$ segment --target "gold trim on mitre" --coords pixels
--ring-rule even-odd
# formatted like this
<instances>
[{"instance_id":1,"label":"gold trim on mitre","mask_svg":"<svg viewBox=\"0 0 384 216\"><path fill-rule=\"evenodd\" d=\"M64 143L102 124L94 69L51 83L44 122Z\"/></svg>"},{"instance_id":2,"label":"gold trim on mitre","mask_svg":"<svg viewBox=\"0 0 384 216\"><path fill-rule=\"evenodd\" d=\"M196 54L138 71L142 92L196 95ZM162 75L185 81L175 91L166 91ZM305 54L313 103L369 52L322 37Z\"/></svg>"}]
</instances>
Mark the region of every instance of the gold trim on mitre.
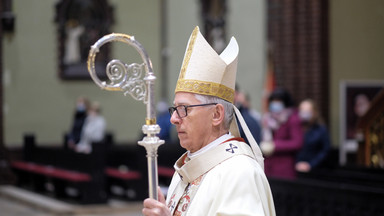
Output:
<instances>
[{"instance_id":1,"label":"gold trim on mitre","mask_svg":"<svg viewBox=\"0 0 384 216\"><path fill-rule=\"evenodd\" d=\"M230 42L224 51L219 56L217 53L209 44L201 34L198 27L195 27L190 37L177 83L175 93L180 92L186 92L219 97L233 104L234 100L235 84L236 80L237 64L237 59L239 48L236 40L233 36Z\"/></svg>"},{"instance_id":2,"label":"gold trim on mitre","mask_svg":"<svg viewBox=\"0 0 384 216\"><path fill-rule=\"evenodd\" d=\"M221 98L225 100L233 103L234 99L234 90L224 85L212 82L205 82L197 80L178 80L175 92L181 91L184 92L196 93L198 94L214 96Z\"/></svg>"},{"instance_id":3,"label":"gold trim on mitre","mask_svg":"<svg viewBox=\"0 0 384 216\"><path fill-rule=\"evenodd\" d=\"M200 27L196 26L191 35L189 41L188 45L184 58L182 66L179 77L179 79L183 79L184 78L186 69L189 63L190 57L191 59L192 50L194 46L195 40L196 42L196 37L199 32L199 28Z\"/></svg>"}]
</instances>

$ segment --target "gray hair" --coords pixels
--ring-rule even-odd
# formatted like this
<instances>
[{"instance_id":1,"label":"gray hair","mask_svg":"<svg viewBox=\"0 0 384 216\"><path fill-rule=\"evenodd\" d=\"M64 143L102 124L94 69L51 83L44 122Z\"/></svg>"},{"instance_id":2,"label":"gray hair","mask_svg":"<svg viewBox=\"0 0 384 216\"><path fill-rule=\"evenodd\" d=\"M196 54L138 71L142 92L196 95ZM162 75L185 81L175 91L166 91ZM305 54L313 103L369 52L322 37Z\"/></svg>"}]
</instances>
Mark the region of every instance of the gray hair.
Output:
<instances>
[{"instance_id":1,"label":"gray hair","mask_svg":"<svg viewBox=\"0 0 384 216\"><path fill-rule=\"evenodd\" d=\"M215 96L214 96L195 94L195 98L198 100L202 103L215 103L223 105L225 114L224 117L224 127L225 129L229 129L230 127L231 121L232 123L234 111L232 103L229 102Z\"/></svg>"}]
</instances>

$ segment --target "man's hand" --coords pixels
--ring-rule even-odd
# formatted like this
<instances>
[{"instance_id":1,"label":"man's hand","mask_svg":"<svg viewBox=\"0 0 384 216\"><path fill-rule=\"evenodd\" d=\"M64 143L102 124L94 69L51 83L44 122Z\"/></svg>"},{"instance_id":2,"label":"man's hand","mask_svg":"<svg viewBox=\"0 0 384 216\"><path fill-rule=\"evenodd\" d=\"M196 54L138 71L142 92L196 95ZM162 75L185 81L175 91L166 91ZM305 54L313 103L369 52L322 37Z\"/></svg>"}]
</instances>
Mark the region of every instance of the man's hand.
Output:
<instances>
[{"instance_id":1,"label":"man's hand","mask_svg":"<svg viewBox=\"0 0 384 216\"><path fill-rule=\"evenodd\" d=\"M165 203L165 198L160 189L160 186L158 189L158 197L159 201L149 198L145 199L143 203L144 207L142 211L143 215L148 216L171 216L171 213L167 207Z\"/></svg>"}]
</instances>

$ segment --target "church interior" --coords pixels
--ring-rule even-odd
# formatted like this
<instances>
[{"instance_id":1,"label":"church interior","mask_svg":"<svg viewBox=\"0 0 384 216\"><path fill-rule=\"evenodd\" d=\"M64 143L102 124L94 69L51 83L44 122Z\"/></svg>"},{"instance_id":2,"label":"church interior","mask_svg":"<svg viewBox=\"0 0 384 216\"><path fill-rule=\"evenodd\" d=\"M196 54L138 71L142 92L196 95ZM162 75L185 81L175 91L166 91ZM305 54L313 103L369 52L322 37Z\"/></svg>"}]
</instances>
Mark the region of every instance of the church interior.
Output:
<instances>
[{"instance_id":1,"label":"church interior","mask_svg":"<svg viewBox=\"0 0 384 216\"><path fill-rule=\"evenodd\" d=\"M34 194L42 200L51 199L92 211L73 211L70 206L67 215L115 215L110 212L115 211L117 215L141 215L142 201L149 196L146 149L137 143L144 137L142 127L146 122L148 108L139 94L142 89L133 89L128 85L116 91L101 90L88 70L92 64L101 82L123 79L110 60L119 59L128 74L142 78L144 57L131 45L119 40L96 45L97 40L110 33L121 33L131 36L143 46L150 59L156 79L153 91L158 124L162 130L159 135L166 142L157 149L158 184L166 191L174 173L173 164L186 151L179 145L174 126L170 125L168 109L173 103L174 91L190 33L197 25L215 51L221 53L233 35L240 46L236 86L246 97L247 107L258 124L263 127L263 116L269 111L268 98L275 89L283 89L291 94L293 110L299 110L302 101L310 99L316 103L319 122L327 128L328 146L320 162L308 170L292 166L295 175L288 177L266 173L272 192L277 215L381 215L384 211L384 100L384 0L244 0L240 1L228 0L64 0L48 1L0 0L0 108L0 207L11 210L5 215L19 215L11 211L15 203L28 206L29 201L13 196L11 190ZM85 110L95 116L94 122L101 125L103 137L81 145L84 140L75 128L85 124ZM117 200L123 202L121 210L104 207ZM91 64L90 51L93 46L100 46ZM289 153L296 161L301 148ZM29 208L23 212L27 215L40 215ZM41 209L47 215L56 215L53 210ZM133 77L135 84L145 81Z\"/></svg>"}]
</instances>

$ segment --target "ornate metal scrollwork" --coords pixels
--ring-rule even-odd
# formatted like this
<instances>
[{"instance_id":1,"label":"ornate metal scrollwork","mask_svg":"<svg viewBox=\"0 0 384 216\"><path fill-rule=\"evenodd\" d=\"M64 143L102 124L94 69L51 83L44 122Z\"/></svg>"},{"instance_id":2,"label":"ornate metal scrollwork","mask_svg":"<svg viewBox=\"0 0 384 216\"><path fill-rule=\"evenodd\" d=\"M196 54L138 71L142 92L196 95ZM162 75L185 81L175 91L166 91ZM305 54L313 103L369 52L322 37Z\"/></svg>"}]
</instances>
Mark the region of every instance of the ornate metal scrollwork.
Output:
<instances>
[{"instance_id":1,"label":"ornate metal scrollwork","mask_svg":"<svg viewBox=\"0 0 384 216\"><path fill-rule=\"evenodd\" d=\"M88 64L88 69L93 80L97 84L103 89L115 91L123 91L125 95L130 94L133 98L137 100L142 100L146 104L148 101L147 92L148 90L145 84L147 80L146 77L154 76L153 75L152 68L152 64L147 54L141 44L136 41L133 36L122 34L117 34L113 33L103 37L94 44L91 48L89 53ZM116 59L112 60L107 64L106 73L110 83L105 82L100 80L97 76L95 69L94 62L96 54L99 52L101 46L112 41L120 41L128 44L134 47L140 54L144 62L143 64L133 63L128 65L121 61ZM142 78L145 70L145 77L143 78Z\"/></svg>"},{"instance_id":2,"label":"ornate metal scrollwork","mask_svg":"<svg viewBox=\"0 0 384 216\"><path fill-rule=\"evenodd\" d=\"M149 192L149 196L154 199L158 199L157 189L158 185L157 166L157 150L160 145L164 143L164 140L160 140L156 135L160 132L160 127L156 123L156 117L154 95L154 83L156 79L153 73L151 61L143 46L131 36L123 34L117 34L113 33L105 36L98 40L90 49L87 63L89 72L94 82L103 89L111 91L123 91L125 95L130 94L134 99L145 102L147 112L145 121L146 123L142 128L143 133L147 135L137 144L144 146L147 152ZM111 60L107 65L106 70L106 74L109 81L101 81L98 77L95 68L95 61L96 55L99 51L101 46L111 41L118 41L123 42L134 47L138 52L143 60L143 64L133 63L129 65L119 60Z\"/></svg>"},{"instance_id":3,"label":"ornate metal scrollwork","mask_svg":"<svg viewBox=\"0 0 384 216\"><path fill-rule=\"evenodd\" d=\"M111 82L109 85L116 86L120 86L121 90L123 91L125 95L129 94L136 100L141 100L147 103L147 90L143 76L145 72L144 71L144 64L133 63L128 65L123 62L119 60L114 59L107 64L106 71L107 76Z\"/></svg>"}]
</instances>

